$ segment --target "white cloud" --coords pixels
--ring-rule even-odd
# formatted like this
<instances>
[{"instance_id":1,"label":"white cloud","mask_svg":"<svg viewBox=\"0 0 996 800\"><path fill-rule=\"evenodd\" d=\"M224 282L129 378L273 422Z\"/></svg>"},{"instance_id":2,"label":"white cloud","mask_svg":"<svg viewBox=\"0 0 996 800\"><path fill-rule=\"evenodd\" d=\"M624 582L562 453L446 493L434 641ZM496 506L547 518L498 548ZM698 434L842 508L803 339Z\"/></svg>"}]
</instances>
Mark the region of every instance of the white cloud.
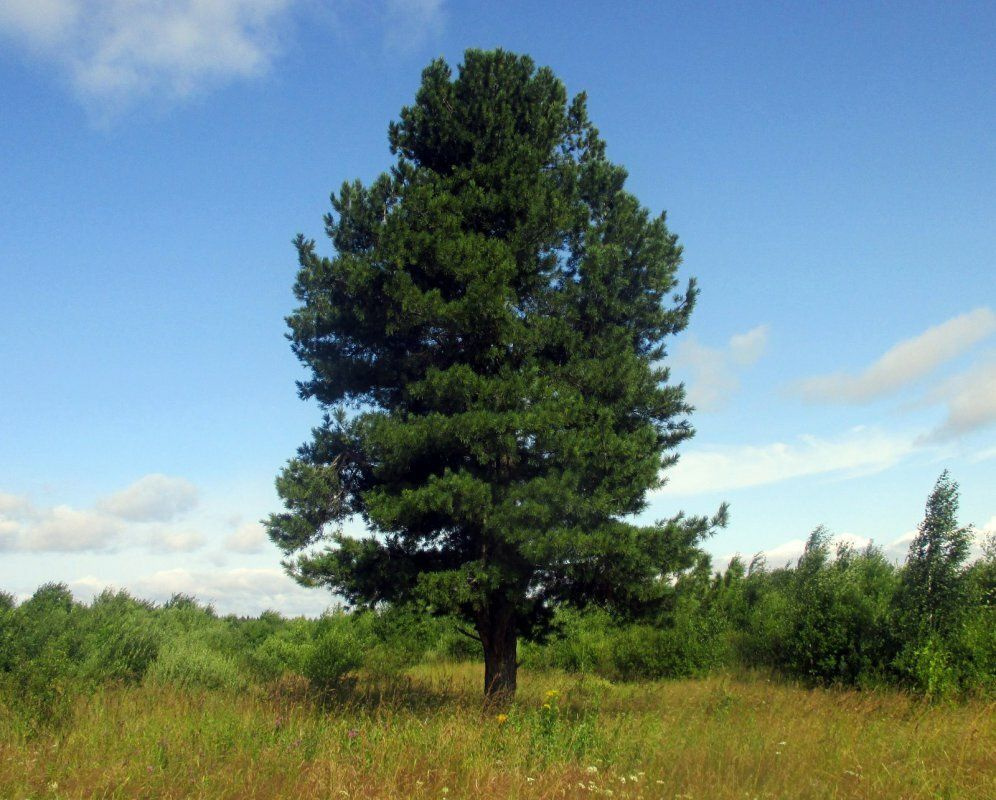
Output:
<instances>
[{"instance_id":1,"label":"white cloud","mask_svg":"<svg viewBox=\"0 0 996 800\"><path fill-rule=\"evenodd\" d=\"M168 528L155 528L147 537L148 546L151 551L161 553L188 553L200 549L205 543L205 537L197 531L183 530L172 530Z\"/></svg>"},{"instance_id":2,"label":"white cloud","mask_svg":"<svg viewBox=\"0 0 996 800\"><path fill-rule=\"evenodd\" d=\"M0 4L0 32L26 44L40 56L58 63L67 73L81 99L98 105L103 111L119 109L135 98L147 95L179 99L209 86L240 78L254 77L268 70L275 54L278 25L296 0L52 0L6 0Z\"/></svg>"},{"instance_id":3,"label":"white cloud","mask_svg":"<svg viewBox=\"0 0 996 800\"><path fill-rule=\"evenodd\" d=\"M949 440L996 423L996 358L976 365L971 369L944 382L928 395L928 399L947 404L947 416L944 422L923 439L927 442L933 442Z\"/></svg>"},{"instance_id":4,"label":"white cloud","mask_svg":"<svg viewBox=\"0 0 996 800\"><path fill-rule=\"evenodd\" d=\"M32 551L63 552L75 552L107 550L115 546L124 526L119 520L97 511L75 509L65 505L60 505L41 513L37 519L22 527L20 549Z\"/></svg>"},{"instance_id":5,"label":"white cloud","mask_svg":"<svg viewBox=\"0 0 996 800\"><path fill-rule=\"evenodd\" d=\"M257 553L262 551L268 540L264 526L256 522L251 522L242 525L226 538L225 545L228 550L241 553Z\"/></svg>"},{"instance_id":6,"label":"white cloud","mask_svg":"<svg viewBox=\"0 0 996 800\"><path fill-rule=\"evenodd\" d=\"M723 446L693 450L681 456L679 463L667 472L668 482L658 493L674 495L684 495L732 490L774 483L798 477L828 473L845 473L864 474L882 470L897 463L915 449L910 438L893 436L867 428L857 428L834 440L802 435L793 443L778 442L764 445Z\"/></svg>"},{"instance_id":7,"label":"white cloud","mask_svg":"<svg viewBox=\"0 0 996 800\"><path fill-rule=\"evenodd\" d=\"M166 521L177 518L192 509L198 502L198 492L195 486L185 479L171 477L160 474L149 474L126 488L98 502L98 509L119 518L137 522L158 521Z\"/></svg>"},{"instance_id":8,"label":"white cloud","mask_svg":"<svg viewBox=\"0 0 996 800\"><path fill-rule=\"evenodd\" d=\"M204 603L210 603L221 613L256 615L270 608L286 615L317 615L335 602L335 598L325 589L306 589L295 582L280 569L270 568L242 568L209 572L176 568L156 572L129 580L124 585L107 581L91 575L84 576L69 583L74 592L91 597L106 588L124 588L137 597L158 602L165 602L178 593L189 595Z\"/></svg>"},{"instance_id":9,"label":"white cloud","mask_svg":"<svg viewBox=\"0 0 996 800\"><path fill-rule=\"evenodd\" d=\"M3 492L0 492L0 516L22 516L28 513L30 509L30 503L26 497Z\"/></svg>"},{"instance_id":10,"label":"white cloud","mask_svg":"<svg viewBox=\"0 0 996 800\"><path fill-rule=\"evenodd\" d=\"M115 550L123 546L144 547L154 552L190 552L202 546L205 538L199 533L151 523L169 522L195 506L198 493L193 484L183 479L154 474L144 477L125 489L102 500L93 508L78 509L65 504L40 508L33 506L26 497L0 492L0 551L71 552L98 552Z\"/></svg>"},{"instance_id":11,"label":"white cloud","mask_svg":"<svg viewBox=\"0 0 996 800\"><path fill-rule=\"evenodd\" d=\"M0 518L0 552L12 551L18 548L21 530L21 524L15 521Z\"/></svg>"},{"instance_id":12,"label":"white cloud","mask_svg":"<svg viewBox=\"0 0 996 800\"><path fill-rule=\"evenodd\" d=\"M328 4L317 0L0 0L0 34L25 46L38 58L54 63L65 74L79 99L104 123L144 97L174 102L233 81L250 79L266 74L283 49L297 11L308 15L309 24L362 26L361 17L370 16L383 34L384 46L393 51L411 52L423 46L441 30L444 22L443 0L381 0L367 4L352 4L347 13L339 10L345 3Z\"/></svg>"},{"instance_id":13,"label":"white cloud","mask_svg":"<svg viewBox=\"0 0 996 800\"><path fill-rule=\"evenodd\" d=\"M744 333L732 336L725 348L714 348L701 344L693 337L682 340L676 347L671 363L676 371L686 371L691 375L687 388L687 399L698 411L716 411L722 409L739 387L739 371L756 363L766 349L769 331L767 325L760 325Z\"/></svg>"},{"instance_id":14,"label":"white cloud","mask_svg":"<svg viewBox=\"0 0 996 800\"><path fill-rule=\"evenodd\" d=\"M810 378L797 383L796 390L807 402L822 403L865 403L897 391L959 355L996 332L996 315L988 308L982 307L953 318L941 324L929 328L921 334L897 344L859 374L838 373Z\"/></svg>"}]
</instances>

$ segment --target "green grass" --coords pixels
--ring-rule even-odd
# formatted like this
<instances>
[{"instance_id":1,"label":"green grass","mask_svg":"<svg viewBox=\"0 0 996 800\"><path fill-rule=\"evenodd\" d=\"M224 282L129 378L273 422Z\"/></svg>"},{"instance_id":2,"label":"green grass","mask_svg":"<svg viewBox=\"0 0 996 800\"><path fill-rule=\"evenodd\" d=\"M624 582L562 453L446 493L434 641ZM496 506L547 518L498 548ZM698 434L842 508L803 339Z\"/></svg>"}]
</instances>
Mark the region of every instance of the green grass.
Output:
<instances>
[{"instance_id":1,"label":"green grass","mask_svg":"<svg viewBox=\"0 0 996 800\"><path fill-rule=\"evenodd\" d=\"M934 705L900 693L808 690L762 679L723 678L619 685L557 673L522 673L520 695L504 721L481 708L479 665L417 667L403 681L358 684L341 697L310 697L302 681L289 680L262 690L185 690L148 681L142 686L107 688L77 700L69 722L31 734L9 709L0 709L0 798L447 798L826 798L996 798L996 707L983 699Z\"/></svg>"}]
</instances>

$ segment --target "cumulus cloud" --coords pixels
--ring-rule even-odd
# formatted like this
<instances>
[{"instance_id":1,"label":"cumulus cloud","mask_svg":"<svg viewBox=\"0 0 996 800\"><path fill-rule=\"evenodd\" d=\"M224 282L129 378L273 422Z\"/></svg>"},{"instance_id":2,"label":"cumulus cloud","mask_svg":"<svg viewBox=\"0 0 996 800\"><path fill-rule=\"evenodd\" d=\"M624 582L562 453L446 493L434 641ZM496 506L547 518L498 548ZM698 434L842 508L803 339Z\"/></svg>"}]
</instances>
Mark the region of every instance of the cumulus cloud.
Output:
<instances>
[{"instance_id":1,"label":"cumulus cloud","mask_svg":"<svg viewBox=\"0 0 996 800\"><path fill-rule=\"evenodd\" d=\"M947 441L996 423L996 359L977 364L967 371L951 378L941 384L928 395L929 400L947 405L947 416L942 424L923 438L924 442Z\"/></svg>"},{"instance_id":2,"label":"cumulus cloud","mask_svg":"<svg viewBox=\"0 0 996 800\"><path fill-rule=\"evenodd\" d=\"M816 403L865 403L890 394L925 376L944 363L951 360L996 332L996 315L990 308L982 307L958 316L897 344L859 374L839 373L813 377L800 382L795 388L805 401Z\"/></svg>"},{"instance_id":3,"label":"cumulus cloud","mask_svg":"<svg viewBox=\"0 0 996 800\"><path fill-rule=\"evenodd\" d=\"M257 76L268 70L277 50L277 30L294 0L74 0L6 0L0 4L0 32L22 42L41 57L57 62L67 73L79 97L104 109L117 109L138 96L153 95L180 98L229 80Z\"/></svg>"},{"instance_id":4,"label":"cumulus cloud","mask_svg":"<svg viewBox=\"0 0 996 800\"><path fill-rule=\"evenodd\" d=\"M93 510L79 510L65 505L61 505L44 511L22 527L20 549L31 551L66 552L100 551L110 549L116 545L123 528L121 521Z\"/></svg>"},{"instance_id":5,"label":"cumulus cloud","mask_svg":"<svg viewBox=\"0 0 996 800\"><path fill-rule=\"evenodd\" d=\"M79 509L65 504L48 507L36 507L24 496L0 493L0 551L55 552L105 552L125 546L140 546L155 552L189 552L203 546L204 538L197 532L172 528L160 523L172 521L192 508L197 500L197 490L191 483L183 479L154 474L144 477L125 489L99 501L95 507Z\"/></svg>"},{"instance_id":6,"label":"cumulus cloud","mask_svg":"<svg viewBox=\"0 0 996 800\"><path fill-rule=\"evenodd\" d=\"M268 541L266 531L262 524L255 522L250 522L242 525L226 538L225 547L229 550L240 553L256 553L261 552Z\"/></svg>"},{"instance_id":7,"label":"cumulus cloud","mask_svg":"<svg viewBox=\"0 0 996 800\"><path fill-rule=\"evenodd\" d=\"M216 571L193 571L182 568L175 568L156 572L128 580L124 585L87 575L69 583L74 592L87 596L92 596L107 588L124 588L137 597L163 603L178 593L190 595L202 602L212 604L219 612L254 616L270 608L286 615L300 615L317 616L334 602L334 597L326 590L305 588L296 583L280 569L266 568L244 568Z\"/></svg>"},{"instance_id":8,"label":"cumulus cloud","mask_svg":"<svg viewBox=\"0 0 996 800\"><path fill-rule=\"evenodd\" d=\"M914 443L908 438L896 436L865 428L856 428L842 436L831 439L802 435L791 443L777 442L764 445L720 446L689 451L667 474L668 483L657 492L672 495L686 495L733 490L773 483L799 477L830 473L861 474L883 470L897 463L914 450Z\"/></svg>"},{"instance_id":9,"label":"cumulus cloud","mask_svg":"<svg viewBox=\"0 0 996 800\"><path fill-rule=\"evenodd\" d=\"M98 504L99 509L116 517L134 522L168 521L176 518L191 510L198 502L198 492L195 486L187 480L159 474L150 474L140 479L127 488L101 500Z\"/></svg>"},{"instance_id":10,"label":"cumulus cloud","mask_svg":"<svg viewBox=\"0 0 996 800\"><path fill-rule=\"evenodd\" d=\"M203 547L206 538L199 532L190 530L174 530L159 527L150 532L146 539L147 545L151 551L159 553L186 553L193 552Z\"/></svg>"},{"instance_id":11,"label":"cumulus cloud","mask_svg":"<svg viewBox=\"0 0 996 800\"><path fill-rule=\"evenodd\" d=\"M698 411L716 411L722 409L740 387L739 372L757 362L763 354L767 345L769 330L767 325L760 325L744 333L734 335L723 348L714 348L702 344L693 337L682 340L676 347L671 364L678 373L687 372L690 376L687 388L687 399Z\"/></svg>"}]
</instances>

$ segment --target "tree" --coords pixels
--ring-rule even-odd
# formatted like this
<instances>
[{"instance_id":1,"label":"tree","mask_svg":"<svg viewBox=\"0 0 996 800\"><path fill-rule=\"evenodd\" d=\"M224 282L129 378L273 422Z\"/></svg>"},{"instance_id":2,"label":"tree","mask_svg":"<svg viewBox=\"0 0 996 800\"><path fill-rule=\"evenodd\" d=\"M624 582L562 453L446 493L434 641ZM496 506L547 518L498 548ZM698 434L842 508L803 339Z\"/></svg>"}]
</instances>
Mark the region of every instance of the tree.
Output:
<instances>
[{"instance_id":1,"label":"tree","mask_svg":"<svg viewBox=\"0 0 996 800\"><path fill-rule=\"evenodd\" d=\"M906 638L915 643L932 636L946 637L966 612L966 585L964 567L969 554L973 531L971 527L960 527L957 520L959 501L958 485L945 470L939 477L926 503L925 517L911 543L902 573L900 590L897 595L900 623Z\"/></svg>"},{"instance_id":2,"label":"tree","mask_svg":"<svg viewBox=\"0 0 996 800\"><path fill-rule=\"evenodd\" d=\"M515 692L518 637L542 637L557 605L598 603L628 614L659 605L671 589L667 576L692 565L699 541L725 519L725 506L714 519L676 517L645 526L625 520L645 508L647 492L661 485L661 470L675 462L674 448L692 434L682 385L670 385L663 340L686 327L697 293L694 282L672 297L682 250L661 215L653 218L624 187L626 172L606 159L604 143L588 118L583 93L570 100L555 74L522 55L471 50L456 75L439 59L425 69L416 99L388 129L394 165L368 185L344 182L325 220L335 255L319 256L314 241L298 235L297 308L288 319L293 350L311 372L298 391L322 405L325 418L276 480L286 510L267 519L269 534L288 556L284 566L304 584L327 586L357 606L417 601L434 613L454 613L467 622L484 648L486 694L506 698ZM360 517L373 534L358 539L343 534L342 522Z\"/></svg>"}]
</instances>

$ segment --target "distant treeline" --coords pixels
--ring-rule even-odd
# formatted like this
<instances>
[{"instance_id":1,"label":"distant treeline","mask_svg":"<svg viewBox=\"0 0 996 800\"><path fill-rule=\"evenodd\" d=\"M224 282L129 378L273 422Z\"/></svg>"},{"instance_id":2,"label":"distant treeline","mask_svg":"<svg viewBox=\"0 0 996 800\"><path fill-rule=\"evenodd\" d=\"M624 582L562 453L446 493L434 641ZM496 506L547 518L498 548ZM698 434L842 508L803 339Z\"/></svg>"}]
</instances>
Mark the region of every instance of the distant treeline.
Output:
<instances>
[{"instance_id":1,"label":"distant treeline","mask_svg":"<svg viewBox=\"0 0 996 800\"><path fill-rule=\"evenodd\" d=\"M957 488L944 475L931 495L925 520L903 566L895 566L874 546L858 551L844 545L833 548L828 530L817 528L797 564L771 570L759 556L747 564L737 556L723 573L714 572L708 555L674 581L667 605L648 618L619 619L599 609L559 609L557 630L545 643L521 645L520 658L526 667L590 673L613 681L695 676L722 670L759 668L812 684L905 687L933 696L996 690L996 546L991 536L980 559L968 562L970 530L956 526ZM136 600L125 592L104 592L88 604L77 602L65 585L47 584L18 606L11 595L0 592L0 696L7 708L35 724L60 717L78 693L109 682L148 682L198 689L240 690L288 680L315 692L346 691L358 675L368 682L396 680L412 664L428 661L479 659L481 646L454 621L411 606L351 612L331 611L317 619L287 618L269 611L256 618L220 616L191 597L179 595L162 605Z\"/></svg>"}]
</instances>

